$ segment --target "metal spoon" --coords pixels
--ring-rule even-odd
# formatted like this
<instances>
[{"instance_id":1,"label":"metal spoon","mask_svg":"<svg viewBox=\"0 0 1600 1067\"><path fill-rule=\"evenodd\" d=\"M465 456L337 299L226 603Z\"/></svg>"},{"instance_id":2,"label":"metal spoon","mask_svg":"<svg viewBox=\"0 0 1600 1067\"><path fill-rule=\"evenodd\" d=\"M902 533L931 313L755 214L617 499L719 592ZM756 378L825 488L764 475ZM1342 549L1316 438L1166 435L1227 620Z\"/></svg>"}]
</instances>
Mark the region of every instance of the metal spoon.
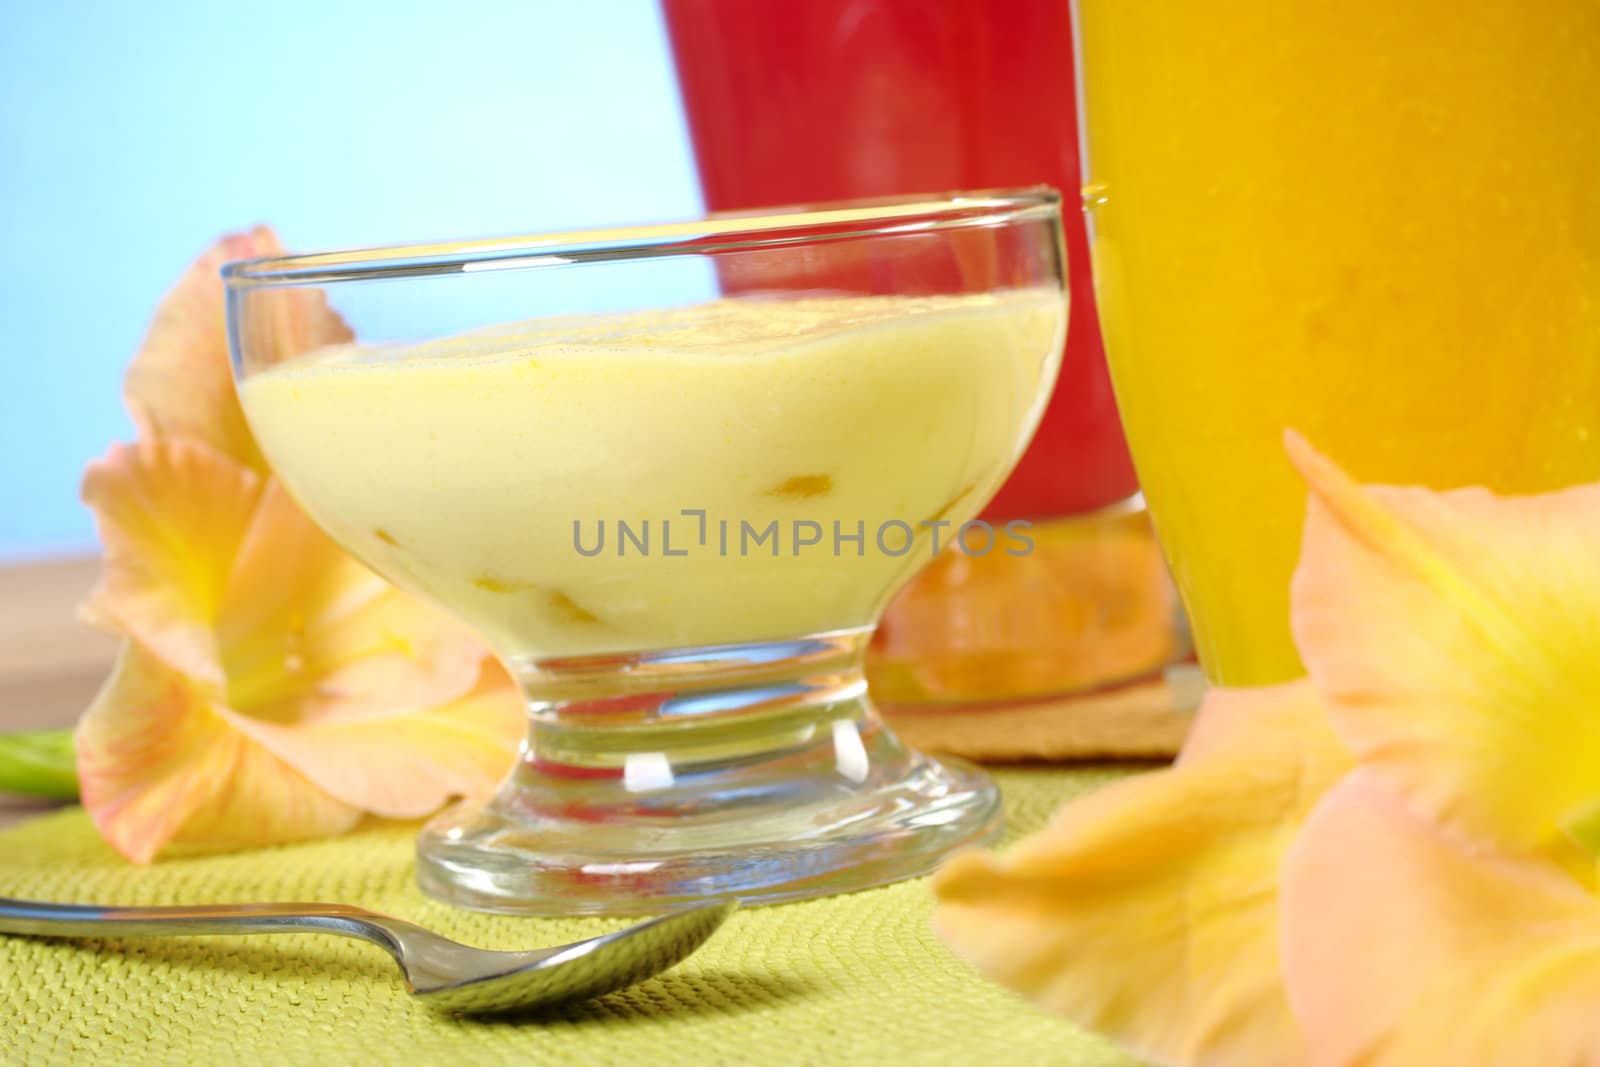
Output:
<instances>
[{"instance_id":1,"label":"metal spoon","mask_svg":"<svg viewBox=\"0 0 1600 1067\"><path fill-rule=\"evenodd\" d=\"M35 902L0 897L0 933L61 937L165 936L207 934L323 933L354 937L380 946L398 962L410 992L429 1005L445 1011L475 1014L509 1012L588 998L625 987L664 971L693 952L722 924L736 906L733 901L707 901L600 936L556 947L519 952L492 951L465 946L408 922L355 907L335 904L297 903L156 907L103 907Z\"/></svg>"}]
</instances>

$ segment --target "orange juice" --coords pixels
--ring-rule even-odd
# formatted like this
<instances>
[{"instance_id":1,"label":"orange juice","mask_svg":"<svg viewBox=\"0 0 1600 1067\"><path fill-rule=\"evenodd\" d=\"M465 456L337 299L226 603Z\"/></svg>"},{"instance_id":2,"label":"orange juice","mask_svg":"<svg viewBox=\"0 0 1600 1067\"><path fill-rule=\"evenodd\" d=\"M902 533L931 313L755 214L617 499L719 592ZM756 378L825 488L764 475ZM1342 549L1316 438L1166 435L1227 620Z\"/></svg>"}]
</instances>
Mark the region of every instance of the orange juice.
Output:
<instances>
[{"instance_id":1,"label":"orange juice","mask_svg":"<svg viewBox=\"0 0 1600 1067\"><path fill-rule=\"evenodd\" d=\"M1096 286L1115 386L1142 485L1194 626L1197 647L1211 679L1230 684L1274 683L1302 672L1289 632L1289 580L1297 556L1305 493L1283 455L1281 433L1293 426L1363 481L1537 491L1600 478L1600 5L1592 0L1493 0L1467 5L1441 0L1288 0L1270 6L1242 0L1078 0Z\"/></svg>"}]
</instances>

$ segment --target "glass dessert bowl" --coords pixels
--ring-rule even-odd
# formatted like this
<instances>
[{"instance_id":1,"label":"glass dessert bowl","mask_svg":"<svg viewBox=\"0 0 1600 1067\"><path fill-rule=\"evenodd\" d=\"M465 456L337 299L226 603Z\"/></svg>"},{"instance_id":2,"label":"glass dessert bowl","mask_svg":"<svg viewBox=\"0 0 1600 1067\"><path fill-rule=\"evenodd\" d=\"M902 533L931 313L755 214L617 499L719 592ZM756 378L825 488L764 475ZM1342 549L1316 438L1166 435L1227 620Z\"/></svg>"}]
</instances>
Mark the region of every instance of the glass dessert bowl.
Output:
<instances>
[{"instance_id":1,"label":"glass dessert bowl","mask_svg":"<svg viewBox=\"0 0 1600 1067\"><path fill-rule=\"evenodd\" d=\"M982 772L907 749L876 716L862 676L863 649L888 598L954 538L972 554L1028 551L1027 530L969 522L1003 481L1030 436L1055 378L1067 314L1058 197L1047 189L788 209L663 226L284 257L231 264L224 270L236 375L246 415L274 469L317 522L375 570L453 610L486 640L523 688L531 725L517 763L493 800L438 815L418 839L418 879L428 894L469 907L532 913L632 913L717 894L759 903L835 893L924 873L952 848L986 839L1000 827L998 792ZM329 300L360 340L287 352L278 339L307 300Z\"/></svg>"}]
</instances>

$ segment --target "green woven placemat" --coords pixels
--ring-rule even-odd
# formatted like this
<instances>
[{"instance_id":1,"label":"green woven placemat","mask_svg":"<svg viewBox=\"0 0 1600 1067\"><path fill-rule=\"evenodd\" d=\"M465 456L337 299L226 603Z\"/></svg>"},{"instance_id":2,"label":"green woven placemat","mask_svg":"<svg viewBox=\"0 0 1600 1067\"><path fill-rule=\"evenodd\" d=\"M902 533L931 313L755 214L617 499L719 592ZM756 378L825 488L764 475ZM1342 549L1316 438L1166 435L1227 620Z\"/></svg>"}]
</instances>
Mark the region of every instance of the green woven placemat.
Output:
<instances>
[{"instance_id":1,"label":"green woven placemat","mask_svg":"<svg viewBox=\"0 0 1600 1067\"><path fill-rule=\"evenodd\" d=\"M924 880L822 900L754 909L736 915L704 948L673 970L634 988L562 1010L539 1021L470 1021L438 1016L405 995L393 964L375 947L322 935L59 942L0 936L0 1064L149 1064L561 1064L654 1067L763 1064L1058 1064L1073 1067L1126 1067L1135 1061L979 977L945 949L929 930L931 898ZM0 895L55 901L138 904L303 900L344 901L406 918L468 943L509 950L565 942L624 925L623 920L514 918L459 911L423 898L412 883L412 826L379 825L332 841L132 867L101 843L83 813L74 808L0 832ZM1012 836L1040 827L1059 802L1120 772L1096 769L1000 771Z\"/></svg>"}]
</instances>

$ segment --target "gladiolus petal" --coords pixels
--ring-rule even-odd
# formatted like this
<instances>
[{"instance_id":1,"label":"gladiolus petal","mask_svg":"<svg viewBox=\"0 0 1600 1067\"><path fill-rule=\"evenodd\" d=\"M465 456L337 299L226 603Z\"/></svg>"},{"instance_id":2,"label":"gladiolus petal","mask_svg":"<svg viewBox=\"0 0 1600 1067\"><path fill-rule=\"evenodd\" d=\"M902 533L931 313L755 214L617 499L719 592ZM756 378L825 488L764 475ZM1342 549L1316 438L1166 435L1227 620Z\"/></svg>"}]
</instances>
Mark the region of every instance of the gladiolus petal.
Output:
<instances>
[{"instance_id":1,"label":"gladiolus petal","mask_svg":"<svg viewBox=\"0 0 1600 1067\"><path fill-rule=\"evenodd\" d=\"M1337 730L1358 760L1423 813L1517 850L1535 850L1573 862L1567 827L1585 816L1600 794L1600 484L1526 497L1499 497L1478 488L1445 492L1360 486L1293 434L1288 449L1311 489L1302 560L1292 586L1296 643Z\"/></svg>"},{"instance_id":2,"label":"gladiolus petal","mask_svg":"<svg viewBox=\"0 0 1600 1067\"><path fill-rule=\"evenodd\" d=\"M1314 811L1284 864L1283 923L1285 974L1292 1002L1320 1066L1334 1067L1415 1067L1426 1064L1484 1067L1584 1067L1600 1062L1600 1029L1594 1022L1600 999L1600 900L1550 860L1512 856L1443 830L1414 814L1363 769L1339 784Z\"/></svg>"},{"instance_id":3,"label":"gladiolus petal","mask_svg":"<svg viewBox=\"0 0 1600 1067\"><path fill-rule=\"evenodd\" d=\"M79 725L75 738L82 803L107 841L129 859L144 864L170 846L245 847L327 836L349 830L362 817L359 809L330 796L276 756L238 731L223 710L182 675L131 643L126 646L112 674Z\"/></svg>"},{"instance_id":4,"label":"gladiolus petal","mask_svg":"<svg viewBox=\"0 0 1600 1067\"><path fill-rule=\"evenodd\" d=\"M1046 1006L1160 1061L1188 1064L1291 1067L1306 1054L1284 995L1276 939L1278 863L1301 817L1348 765L1310 686L1303 682L1255 690L1215 690L1206 698L1191 743L1177 766L1117 783L1066 806L1052 825L1001 856L975 851L956 856L935 878L936 926L948 943L992 977Z\"/></svg>"},{"instance_id":5,"label":"gladiolus petal","mask_svg":"<svg viewBox=\"0 0 1600 1067\"><path fill-rule=\"evenodd\" d=\"M85 617L96 624L133 636L174 668L216 687L223 683L215 626L223 612L226 582L251 525L264 482L259 475L206 445L186 438L113 446L106 457L89 465L83 482L83 498L95 513L104 550L103 576L84 608Z\"/></svg>"},{"instance_id":6,"label":"gladiolus petal","mask_svg":"<svg viewBox=\"0 0 1600 1067\"><path fill-rule=\"evenodd\" d=\"M226 261L283 254L284 249L272 229L260 225L250 231L226 236L201 255L160 303L141 347L129 367L124 384L124 399L142 438L185 437L203 442L262 474L267 469L235 393L228 348L223 284L218 271ZM282 356L351 340L351 332L318 291L301 289L282 292L274 301L268 345Z\"/></svg>"},{"instance_id":7,"label":"gladiolus petal","mask_svg":"<svg viewBox=\"0 0 1600 1067\"><path fill-rule=\"evenodd\" d=\"M464 698L441 707L404 713L341 717L301 727L288 727L239 715L227 716L233 727L290 765L331 796L373 814L393 818L415 818L431 813L452 797L481 798L490 793L509 769L526 720L520 696L496 664L489 666L483 682Z\"/></svg>"},{"instance_id":8,"label":"gladiolus petal","mask_svg":"<svg viewBox=\"0 0 1600 1067\"><path fill-rule=\"evenodd\" d=\"M475 684L486 653L467 629L438 608L389 584L346 554L303 513L275 479L266 485L226 587L218 631L231 705L269 722L310 724L331 716L357 717L432 707L465 693Z\"/></svg>"}]
</instances>

